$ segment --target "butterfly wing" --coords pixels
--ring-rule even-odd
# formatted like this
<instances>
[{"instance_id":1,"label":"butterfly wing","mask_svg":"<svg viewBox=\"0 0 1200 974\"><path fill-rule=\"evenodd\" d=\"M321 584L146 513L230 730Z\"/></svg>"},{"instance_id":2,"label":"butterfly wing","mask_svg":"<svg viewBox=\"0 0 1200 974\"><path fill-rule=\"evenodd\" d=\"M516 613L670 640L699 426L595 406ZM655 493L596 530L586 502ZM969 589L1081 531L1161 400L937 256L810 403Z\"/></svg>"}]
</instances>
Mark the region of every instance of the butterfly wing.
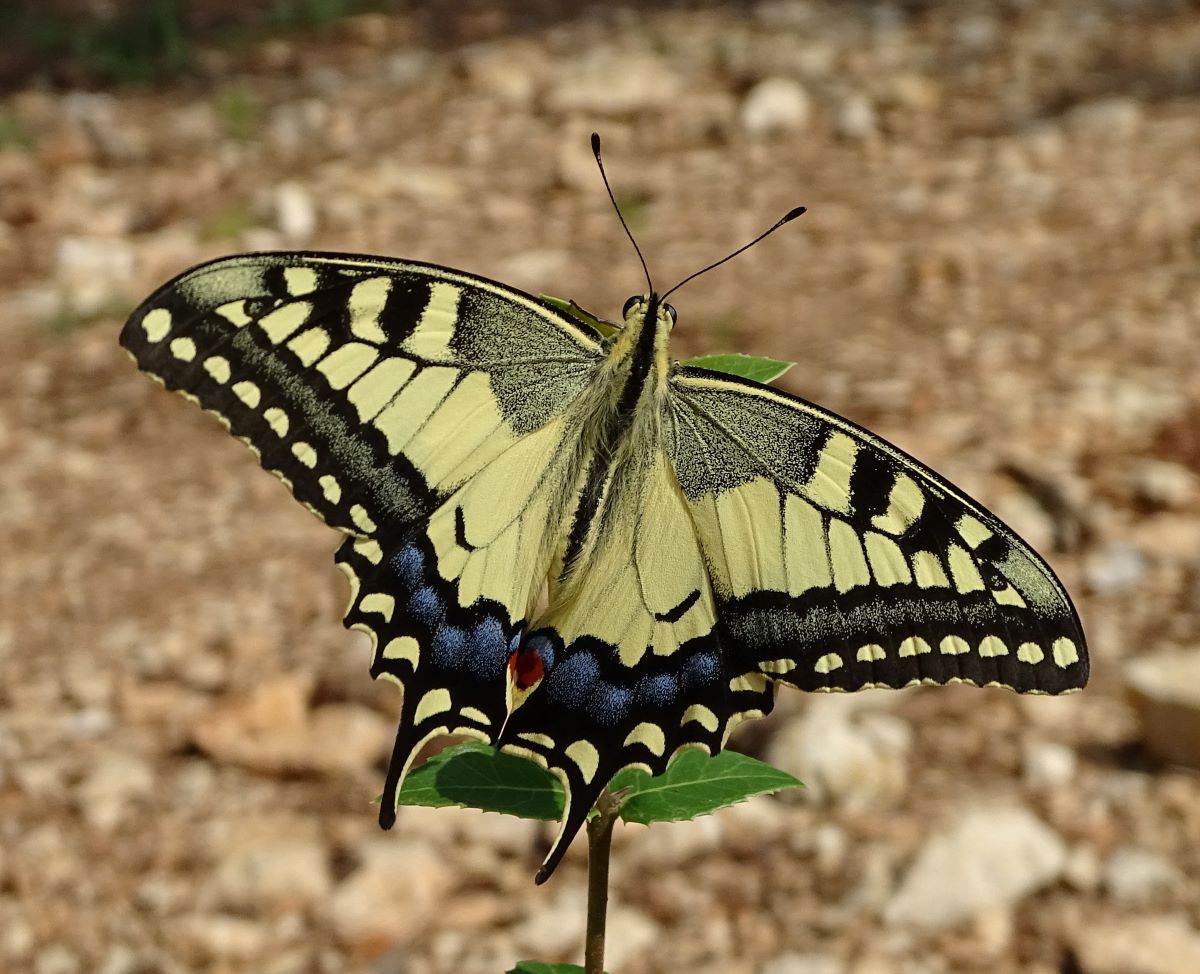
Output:
<instances>
[{"instance_id":1,"label":"butterfly wing","mask_svg":"<svg viewBox=\"0 0 1200 974\"><path fill-rule=\"evenodd\" d=\"M732 644L763 676L807 690L837 690L962 682L1052 695L1080 688L1088 681L1088 657L1075 608L1054 573L1008 526L917 461L872 434L808 402L759 384L685 367L673 379L671 451L677 474L705 555L722 625Z\"/></svg>"},{"instance_id":2,"label":"butterfly wing","mask_svg":"<svg viewBox=\"0 0 1200 974\"><path fill-rule=\"evenodd\" d=\"M390 679L402 687L405 697L381 804L380 821L387 828L394 822L400 786L412 760L426 741L445 734L466 734L491 743L497 736L507 712L505 667L510 653L516 650L550 568L555 546L575 495L570 489L579 436L567 417L560 417L521 439L468 480L388 552L370 543L348 538L337 557L353 586L346 624L370 633L375 649L372 675Z\"/></svg>"},{"instance_id":3,"label":"butterfly wing","mask_svg":"<svg viewBox=\"0 0 1200 974\"><path fill-rule=\"evenodd\" d=\"M318 517L348 533L384 541L431 514L460 485L526 435L542 427L579 393L600 354L598 342L577 322L533 297L495 283L431 265L329 254L269 253L233 257L198 266L162 287L135 311L121 333L121 342L143 370L220 418Z\"/></svg>"},{"instance_id":4,"label":"butterfly wing","mask_svg":"<svg viewBox=\"0 0 1200 974\"><path fill-rule=\"evenodd\" d=\"M160 289L133 314L120 338L142 369L220 418L316 515L348 534L336 557L352 588L345 624L369 633L374 647L372 674L398 682L405 696L380 816L386 826L394 819L396 794L412 758L428 738L456 731L491 741L505 713L504 668L547 571L558 524L569 506L578 432L567 409L587 383L601 356L596 339L574 320L532 297L486 280L430 265L323 254L259 254L222 260L195 268Z\"/></svg>"}]
</instances>

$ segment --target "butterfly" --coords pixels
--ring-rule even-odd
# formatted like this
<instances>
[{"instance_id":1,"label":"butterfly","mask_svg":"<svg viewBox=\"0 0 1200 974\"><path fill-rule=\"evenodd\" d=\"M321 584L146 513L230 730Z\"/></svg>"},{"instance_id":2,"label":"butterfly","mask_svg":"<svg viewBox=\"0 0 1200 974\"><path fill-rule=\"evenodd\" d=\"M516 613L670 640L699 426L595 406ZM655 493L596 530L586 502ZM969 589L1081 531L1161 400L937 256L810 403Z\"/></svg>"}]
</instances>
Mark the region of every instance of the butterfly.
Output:
<instances>
[{"instance_id":1,"label":"butterfly","mask_svg":"<svg viewBox=\"0 0 1200 974\"><path fill-rule=\"evenodd\" d=\"M779 685L814 691L961 683L1056 695L1083 687L1090 669L1079 618L1062 584L1039 556L995 516L915 459L864 429L805 400L755 381L674 362L668 347L677 311L650 287L626 301L619 328L489 279L422 262L340 254L287 252L235 256L196 266L158 289L129 317L120 340L143 371L215 415L319 518L345 535L335 557L351 588L345 623L372 639L372 675L402 687L400 715L380 808L381 825L394 824L400 787L418 751L436 737L465 734L535 761L558 776L567 795L563 820L536 879L548 879L611 776L629 766L660 774L683 748L719 752L739 723L770 713Z\"/></svg>"}]
</instances>

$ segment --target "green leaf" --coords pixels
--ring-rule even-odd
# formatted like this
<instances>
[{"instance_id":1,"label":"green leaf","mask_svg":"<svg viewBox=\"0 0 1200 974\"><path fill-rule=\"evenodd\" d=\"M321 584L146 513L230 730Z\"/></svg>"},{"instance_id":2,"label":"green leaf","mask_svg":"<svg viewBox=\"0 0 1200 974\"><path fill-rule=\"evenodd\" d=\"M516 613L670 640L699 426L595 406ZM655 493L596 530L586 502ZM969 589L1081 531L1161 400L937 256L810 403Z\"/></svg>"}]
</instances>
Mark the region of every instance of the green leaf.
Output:
<instances>
[{"instance_id":1,"label":"green leaf","mask_svg":"<svg viewBox=\"0 0 1200 974\"><path fill-rule=\"evenodd\" d=\"M584 974L584 968L578 965L570 964L552 964L535 961L522 961L506 974Z\"/></svg>"},{"instance_id":2,"label":"green leaf","mask_svg":"<svg viewBox=\"0 0 1200 974\"><path fill-rule=\"evenodd\" d=\"M745 800L754 796L802 786L797 779L769 765L734 751L722 751L713 758L698 749L689 749L676 758L663 774L653 778L641 770L628 769L619 773L610 784L610 790L627 789L619 814L623 821L644 824L660 821L687 820Z\"/></svg>"},{"instance_id":3,"label":"green leaf","mask_svg":"<svg viewBox=\"0 0 1200 974\"><path fill-rule=\"evenodd\" d=\"M620 329L618 325L601 319L580 307L574 300L562 299L545 293L537 295L541 300L551 305L563 313L577 320L598 333L601 337L606 338L616 334Z\"/></svg>"},{"instance_id":4,"label":"green leaf","mask_svg":"<svg viewBox=\"0 0 1200 974\"><path fill-rule=\"evenodd\" d=\"M399 804L435 807L462 806L521 817L553 821L561 818L564 803L561 785L552 774L532 762L473 741L450 746L410 773L400 791ZM664 773L654 778L639 770L627 769L613 778L609 789L626 791L619 815L625 821L643 824L690 819L755 796L801 785L794 777L738 752L724 751L713 758L695 748L683 752Z\"/></svg>"},{"instance_id":5,"label":"green leaf","mask_svg":"<svg viewBox=\"0 0 1200 974\"><path fill-rule=\"evenodd\" d=\"M697 367L729 374L766 384L778 378L790 369L794 363L777 360L767 357L752 356L740 353L731 353L718 355L700 356L683 361L681 365Z\"/></svg>"},{"instance_id":6,"label":"green leaf","mask_svg":"<svg viewBox=\"0 0 1200 974\"><path fill-rule=\"evenodd\" d=\"M399 805L420 805L433 807L464 806L526 818L556 820L561 818L564 804L561 786L555 777L539 766L523 758L498 752L492 748L477 742L467 742L450 747L431 758L408 775L399 794Z\"/></svg>"}]
</instances>

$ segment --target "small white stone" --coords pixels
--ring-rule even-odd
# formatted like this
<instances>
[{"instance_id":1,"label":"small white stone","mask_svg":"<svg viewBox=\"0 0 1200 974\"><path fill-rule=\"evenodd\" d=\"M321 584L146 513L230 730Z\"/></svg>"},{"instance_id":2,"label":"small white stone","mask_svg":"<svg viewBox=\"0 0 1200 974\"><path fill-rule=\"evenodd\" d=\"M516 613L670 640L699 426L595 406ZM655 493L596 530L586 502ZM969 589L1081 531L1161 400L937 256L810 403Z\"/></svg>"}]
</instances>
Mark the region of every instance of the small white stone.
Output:
<instances>
[{"instance_id":1,"label":"small white stone","mask_svg":"<svg viewBox=\"0 0 1200 974\"><path fill-rule=\"evenodd\" d=\"M1096 549L1089 553L1084 562L1084 574L1087 585L1092 592L1101 595L1115 595L1135 589L1144 578L1147 568L1146 558L1137 547L1127 542L1117 541Z\"/></svg>"},{"instance_id":2,"label":"small white stone","mask_svg":"<svg viewBox=\"0 0 1200 974\"><path fill-rule=\"evenodd\" d=\"M125 291L132 286L136 261L135 251L128 243L118 238L96 237L65 237L60 239L55 250L54 261L55 280L60 290L60 308L83 316L105 311L110 304L125 297Z\"/></svg>"},{"instance_id":3,"label":"small white stone","mask_svg":"<svg viewBox=\"0 0 1200 974\"><path fill-rule=\"evenodd\" d=\"M1077 766L1077 757L1073 749L1064 745L1047 741L1034 741L1025 745L1023 759L1023 774L1027 783L1037 786L1059 787L1068 784L1074 777Z\"/></svg>"},{"instance_id":4,"label":"small white stone","mask_svg":"<svg viewBox=\"0 0 1200 974\"><path fill-rule=\"evenodd\" d=\"M1013 905L1029 893L1061 877L1066 858L1066 848L1061 838L1035 816L1020 807L978 809L967 812L951 829L927 841L885 909L884 916L888 924L916 926L928 929L947 929L992 908Z\"/></svg>"},{"instance_id":5,"label":"small white stone","mask_svg":"<svg viewBox=\"0 0 1200 974\"><path fill-rule=\"evenodd\" d=\"M1081 843L1071 849L1064 865L1063 880L1074 889L1084 892L1092 892L1099 886L1102 878L1102 865L1096 849L1091 844Z\"/></svg>"},{"instance_id":6,"label":"small white stone","mask_svg":"<svg viewBox=\"0 0 1200 974\"><path fill-rule=\"evenodd\" d=\"M952 37L957 44L972 51L983 51L993 46L1000 27L996 17L988 13L981 12L968 12L963 16L954 21L952 28Z\"/></svg>"},{"instance_id":7,"label":"small white stone","mask_svg":"<svg viewBox=\"0 0 1200 974\"><path fill-rule=\"evenodd\" d=\"M857 140L864 140L872 138L878 134L877 115L873 104L865 95L855 92L845 97L838 107L833 120L834 131L842 137Z\"/></svg>"},{"instance_id":8,"label":"small white stone","mask_svg":"<svg viewBox=\"0 0 1200 974\"><path fill-rule=\"evenodd\" d=\"M125 817L134 803L149 798L154 792L154 771L145 760L135 754L118 752L105 755L93 766L79 787L78 793L85 817L92 826L101 829L112 829Z\"/></svg>"},{"instance_id":9,"label":"small white stone","mask_svg":"<svg viewBox=\"0 0 1200 974\"><path fill-rule=\"evenodd\" d=\"M759 974L843 974L846 965L840 958L826 954L790 952L770 959L760 970Z\"/></svg>"},{"instance_id":10,"label":"small white stone","mask_svg":"<svg viewBox=\"0 0 1200 974\"><path fill-rule=\"evenodd\" d=\"M1193 646L1178 650L1167 650L1138 658L1130 662L1125 674L1131 697L1140 717L1143 741L1148 751L1165 762L1200 768L1200 654Z\"/></svg>"},{"instance_id":11,"label":"small white stone","mask_svg":"<svg viewBox=\"0 0 1200 974\"><path fill-rule=\"evenodd\" d=\"M1147 459L1139 462L1130 473L1130 480L1135 496L1140 500L1153 506L1172 509L1186 506L1197 496L1200 479L1190 470L1181 464L1161 460Z\"/></svg>"},{"instance_id":12,"label":"small white stone","mask_svg":"<svg viewBox=\"0 0 1200 974\"><path fill-rule=\"evenodd\" d=\"M476 44L462 51L463 62L469 82L483 94L516 108L530 105L539 92L547 69L545 52L542 46L508 40L504 42Z\"/></svg>"},{"instance_id":13,"label":"small white stone","mask_svg":"<svg viewBox=\"0 0 1200 974\"><path fill-rule=\"evenodd\" d=\"M439 905L453 884L453 876L444 858L426 843L386 837L363 842L357 853L362 865L339 884L326 904L329 918L338 939L353 951L379 953L391 946L407 943L428 930L437 914Z\"/></svg>"},{"instance_id":14,"label":"small white stone","mask_svg":"<svg viewBox=\"0 0 1200 974\"><path fill-rule=\"evenodd\" d=\"M551 110L562 113L579 113L617 116L634 114L640 111L662 107L676 102L681 88L680 79L660 56L648 52L619 52L607 47L596 47L581 56L565 59L561 75L547 97L547 105Z\"/></svg>"},{"instance_id":15,"label":"small white stone","mask_svg":"<svg viewBox=\"0 0 1200 974\"><path fill-rule=\"evenodd\" d=\"M62 944L52 944L39 952L34 963L34 974L78 974L82 969L82 964L77 954Z\"/></svg>"},{"instance_id":16,"label":"small white stone","mask_svg":"<svg viewBox=\"0 0 1200 974\"><path fill-rule=\"evenodd\" d=\"M807 26L819 15L810 0L763 0L754 6L753 16L765 26L776 29L793 30Z\"/></svg>"},{"instance_id":17,"label":"small white stone","mask_svg":"<svg viewBox=\"0 0 1200 974\"><path fill-rule=\"evenodd\" d=\"M496 276L514 286L538 293L544 292L556 281L563 279L570 265L569 256L565 250L553 248L541 248L520 251L505 258L498 265Z\"/></svg>"},{"instance_id":18,"label":"small white stone","mask_svg":"<svg viewBox=\"0 0 1200 974\"><path fill-rule=\"evenodd\" d=\"M266 912L308 907L327 898L332 884L328 852L313 821L296 815L278 814L255 816L224 824L229 833L215 836L215 843L222 853L211 881L216 900L235 911Z\"/></svg>"},{"instance_id":19,"label":"small white stone","mask_svg":"<svg viewBox=\"0 0 1200 974\"><path fill-rule=\"evenodd\" d=\"M767 761L804 782L803 797L812 802L828 801L855 807L875 806L894 800L903 793L908 781L907 755L911 742L911 730L903 720L889 714L855 711L841 699L811 701L805 716L784 725L775 734L768 748Z\"/></svg>"},{"instance_id":20,"label":"small white stone","mask_svg":"<svg viewBox=\"0 0 1200 974\"><path fill-rule=\"evenodd\" d=\"M822 823L813 831L813 850L815 854L817 870L823 875L832 875L838 872L844 867L849 847L849 840L845 830L833 823Z\"/></svg>"},{"instance_id":21,"label":"small white stone","mask_svg":"<svg viewBox=\"0 0 1200 974\"><path fill-rule=\"evenodd\" d=\"M1072 937L1072 944L1083 974L1190 974L1200 970L1200 934L1183 913L1162 916L1122 917L1109 918L1103 923L1082 923Z\"/></svg>"},{"instance_id":22,"label":"small white stone","mask_svg":"<svg viewBox=\"0 0 1200 974\"><path fill-rule=\"evenodd\" d=\"M859 878L857 884L846 894L845 905L851 910L877 915L881 913L894 892L896 886L897 850L886 842L872 842L857 848L855 860Z\"/></svg>"},{"instance_id":23,"label":"small white stone","mask_svg":"<svg viewBox=\"0 0 1200 974\"><path fill-rule=\"evenodd\" d=\"M1143 120L1144 112L1142 105L1133 98L1124 96L1112 96L1081 104L1072 109L1066 117L1067 126L1080 135L1121 144L1128 143L1135 138Z\"/></svg>"},{"instance_id":24,"label":"small white stone","mask_svg":"<svg viewBox=\"0 0 1200 974\"><path fill-rule=\"evenodd\" d=\"M141 958L129 947L122 944L118 944L109 948L104 958L97 969L95 974L136 974L154 966L147 959Z\"/></svg>"},{"instance_id":25,"label":"small white stone","mask_svg":"<svg viewBox=\"0 0 1200 974\"><path fill-rule=\"evenodd\" d=\"M1113 899L1124 904L1144 904L1153 900L1156 895L1178 888L1184 879L1176 867L1163 856L1152 851L1133 847L1122 847L1114 851L1104 866L1103 875L1105 888Z\"/></svg>"},{"instance_id":26,"label":"small white stone","mask_svg":"<svg viewBox=\"0 0 1200 974\"><path fill-rule=\"evenodd\" d=\"M260 923L241 917L220 914L191 916L183 919L180 932L183 938L204 955L214 959L230 961L245 961L253 959L265 953L270 941L270 931Z\"/></svg>"},{"instance_id":27,"label":"small white stone","mask_svg":"<svg viewBox=\"0 0 1200 974\"><path fill-rule=\"evenodd\" d=\"M98 737L108 733L115 727L116 720L112 711L105 707L87 707L63 716L62 725L63 731L67 736L79 739L89 739Z\"/></svg>"},{"instance_id":28,"label":"small white stone","mask_svg":"<svg viewBox=\"0 0 1200 974\"><path fill-rule=\"evenodd\" d=\"M394 87L401 89L412 87L427 79L435 58L428 50L418 48L395 51L382 61L382 77Z\"/></svg>"},{"instance_id":29,"label":"small white stone","mask_svg":"<svg viewBox=\"0 0 1200 974\"><path fill-rule=\"evenodd\" d=\"M656 868L677 866L716 851L721 847L723 831L721 821L717 816L705 815L691 820L659 824L649 829L638 827L630 839L624 857L644 868Z\"/></svg>"},{"instance_id":30,"label":"small white stone","mask_svg":"<svg viewBox=\"0 0 1200 974\"><path fill-rule=\"evenodd\" d=\"M332 703L313 709L307 735L308 746L307 751L312 767L325 771L351 772L362 769L368 769L384 757L390 748L391 723L372 709L353 703Z\"/></svg>"},{"instance_id":31,"label":"small white stone","mask_svg":"<svg viewBox=\"0 0 1200 974\"><path fill-rule=\"evenodd\" d=\"M586 891L581 887L569 887L558 892L549 902L540 904L538 910L516 925L512 930L514 941L521 952L543 956L567 956L578 952L583 946L586 924Z\"/></svg>"},{"instance_id":32,"label":"small white stone","mask_svg":"<svg viewBox=\"0 0 1200 974\"><path fill-rule=\"evenodd\" d=\"M641 911L629 906L618 904L609 908L606 945L605 967L613 971L625 969L632 958L645 951L661 939L662 933L657 925Z\"/></svg>"},{"instance_id":33,"label":"small white stone","mask_svg":"<svg viewBox=\"0 0 1200 974\"><path fill-rule=\"evenodd\" d=\"M755 137L769 136L778 132L797 131L806 127L811 115L811 100L806 90L799 82L787 77L773 77L761 81L750 90L742 104L739 114L740 123L748 134Z\"/></svg>"},{"instance_id":34,"label":"small white stone","mask_svg":"<svg viewBox=\"0 0 1200 974\"><path fill-rule=\"evenodd\" d=\"M303 244L312 238L317 226L317 214L315 204L309 191L299 183L294 181L287 181L276 187L274 195L274 207L277 227L284 237L293 244Z\"/></svg>"},{"instance_id":35,"label":"small white stone","mask_svg":"<svg viewBox=\"0 0 1200 974\"><path fill-rule=\"evenodd\" d=\"M774 842L786 842L796 829L790 808L772 797L762 796L720 809L714 814L721 827L721 842L723 847L734 850L735 854L739 849L756 850Z\"/></svg>"},{"instance_id":36,"label":"small white stone","mask_svg":"<svg viewBox=\"0 0 1200 974\"><path fill-rule=\"evenodd\" d=\"M433 843L444 843L450 841L459 850L483 849L510 857L526 856L534 848L541 824L534 820L483 812L477 809L453 807L437 808L417 806L403 806L398 810L397 831L407 837L422 837Z\"/></svg>"},{"instance_id":37,"label":"small white stone","mask_svg":"<svg viewBox=\"0 0 1200 974\"><path fill-rule=\"evenodd\" d=\"M0 926L0 956L11 962L26 960L36 947L37 938L22 909L18 909L15 914L9 913L0 914L4 921Z\"/></svg>"},{"instance_id":38,"label":"small white stone","mask_svg":"<svg viewBox=\"0 0 1200 974\"><path fill-rule=\"evenodd\" d=\"M1007 950L1011 943L1014 932L1014 919L1012 911L1006 905L986 909L975 916L972 929L979 951L985 956L996 956Z\"/></svg>"}]
</instances>

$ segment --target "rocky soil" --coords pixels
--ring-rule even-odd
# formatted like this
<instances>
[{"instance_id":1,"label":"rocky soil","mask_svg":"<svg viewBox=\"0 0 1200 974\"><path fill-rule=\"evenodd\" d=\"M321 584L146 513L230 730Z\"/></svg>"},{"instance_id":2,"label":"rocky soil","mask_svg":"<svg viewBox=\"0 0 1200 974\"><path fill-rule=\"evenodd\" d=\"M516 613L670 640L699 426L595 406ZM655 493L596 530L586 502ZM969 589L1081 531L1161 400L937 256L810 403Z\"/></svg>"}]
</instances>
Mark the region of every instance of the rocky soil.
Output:
<instances>
[{"instance_id":1,"label":"rocky soil","mask_svg":"<svg viewBox=\"0 0 1200 974\"><path fill-rule=\"evenodd\" d=\"M811 787L787 800L762 799L697 822L618 831L609 966L615 974L1006 974L1192 974L1200 969L1200 776L1200 689L1200 9L1185 0L1072 0L874 4L779 0L730 8L591 11L518 30L480 14L469 43L433 43L402 14L353 17L325 30L200 51L196 72L152 89L71 89L30 81L0 97L0 767L0 970L32 973L499 974L520 957L578 960L583 936L583 848L541 889L531 883L545 827L466 811L405 810L394 833L379 833L373 811L397 699L368 679L365 642L340 628L344 588L329 559L336 541L210 419L137 375L115 343L121 319L148 290L197 260L237 250L297 247L397 254L458 266L613 315L642 279L588 155L587 133L603 133L609 172L659 282L671 282L731 249L799 202L811 207L804 219L678 295L680 354L738 349L798 361L782 384L886 435L980 497L1048 556L1078 600L1094 659L1088 691L1053 701L961 687L804 700L796 693L734 742L800 775Z\"/></svg>"}]
</instances>

